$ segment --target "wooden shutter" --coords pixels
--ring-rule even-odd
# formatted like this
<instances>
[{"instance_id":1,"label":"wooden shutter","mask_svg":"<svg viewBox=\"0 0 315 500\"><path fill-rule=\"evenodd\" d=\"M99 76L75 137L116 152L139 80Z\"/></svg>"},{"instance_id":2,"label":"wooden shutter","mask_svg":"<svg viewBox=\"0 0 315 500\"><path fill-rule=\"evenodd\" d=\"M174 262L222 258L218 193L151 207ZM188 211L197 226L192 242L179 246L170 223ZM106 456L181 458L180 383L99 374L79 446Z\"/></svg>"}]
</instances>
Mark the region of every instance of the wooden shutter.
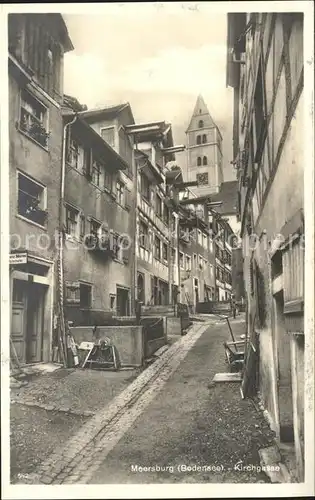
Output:
<instances>
[{"instance_id":1,"label":"wooden shutter","mask_svg":"<svg viewBox=\"0 0 315 500\"><path fill-rule=\"evenodd\" d=\"M284 313L287 314L302 313L304 306L304 251L302 247L302 239L297 239L283 251L283 264L284 286Z\"/></svg>"}]
</instances>

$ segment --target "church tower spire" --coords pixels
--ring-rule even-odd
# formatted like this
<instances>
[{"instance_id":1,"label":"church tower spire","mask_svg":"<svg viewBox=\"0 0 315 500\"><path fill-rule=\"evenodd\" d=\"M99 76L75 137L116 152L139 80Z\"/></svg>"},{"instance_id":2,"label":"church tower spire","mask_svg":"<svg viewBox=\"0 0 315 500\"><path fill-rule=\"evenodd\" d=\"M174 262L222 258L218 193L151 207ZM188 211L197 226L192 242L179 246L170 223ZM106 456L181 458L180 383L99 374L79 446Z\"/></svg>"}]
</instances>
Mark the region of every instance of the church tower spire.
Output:
<instances>
[{"instance_id":1,"label":"church tower spire","mask_svg":"<svg viewBox=\"0 0 315 500\"><path fill-rule=\"evenodd\" d=\"M187 181L196 181L200 184L195 188L190 188L199 196L219 192L222 181L223 183L222 137L218 128L210 114L203 97L199 94L186 133L187 167Z\"/></svg>"}]
</instances>

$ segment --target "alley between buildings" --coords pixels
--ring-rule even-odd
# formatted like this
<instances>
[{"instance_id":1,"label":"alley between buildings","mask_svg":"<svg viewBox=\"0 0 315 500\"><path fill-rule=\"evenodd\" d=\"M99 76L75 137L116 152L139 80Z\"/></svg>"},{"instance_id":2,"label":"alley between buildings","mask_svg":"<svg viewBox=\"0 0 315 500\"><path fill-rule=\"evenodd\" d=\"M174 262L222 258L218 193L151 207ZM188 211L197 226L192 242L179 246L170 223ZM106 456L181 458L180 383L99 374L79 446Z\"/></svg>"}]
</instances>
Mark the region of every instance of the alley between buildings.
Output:
<instances>
[{"instance_id":1,"label":"alley between buildings","mask_svg":"<svg viewBox=\"0 0 315 500\"><path fill-rule=\"evenodd\" d=\"M193 482L216 483L271 482L266 474L261 471L258 450L273 445L273 434L263 416L256 408L251 399L242 400L238 383L213 384L212 380L216 373L226 371L223 343L230 336L226 324L213 319L202 323L195 323L187 335L182 337L165 352L163 356L146 370L128 387L110 403L100 410L84 424L77 434L70 438L63 448L59 447L23 482L38 484L109 483L188 483ZM245 323L237 319L232 322L234 332L238 336L244 332Z\"/></svg>"}]
</instances>

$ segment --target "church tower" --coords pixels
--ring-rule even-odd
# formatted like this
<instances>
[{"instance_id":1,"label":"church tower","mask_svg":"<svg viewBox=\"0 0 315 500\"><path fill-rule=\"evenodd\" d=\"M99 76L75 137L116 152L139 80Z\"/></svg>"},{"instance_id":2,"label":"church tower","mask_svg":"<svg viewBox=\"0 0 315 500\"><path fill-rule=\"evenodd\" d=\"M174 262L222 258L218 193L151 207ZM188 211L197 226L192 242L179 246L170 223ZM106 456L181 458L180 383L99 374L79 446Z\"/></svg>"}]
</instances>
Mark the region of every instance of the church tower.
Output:
<instances>
[{"instance_id":1,"label":"church tower","mask_svg":"<svg viewBox=\"0 0 315 500\"><path fill-rule=\"evenodd\" d=\"M191 189L197 196L201 196L212 193L218 192L223 181L222 141L221 133L213 120L201 95L199 95L186 133L187 167L187 181L197 181L200 185Z\"/></svg>"}]
</instances>

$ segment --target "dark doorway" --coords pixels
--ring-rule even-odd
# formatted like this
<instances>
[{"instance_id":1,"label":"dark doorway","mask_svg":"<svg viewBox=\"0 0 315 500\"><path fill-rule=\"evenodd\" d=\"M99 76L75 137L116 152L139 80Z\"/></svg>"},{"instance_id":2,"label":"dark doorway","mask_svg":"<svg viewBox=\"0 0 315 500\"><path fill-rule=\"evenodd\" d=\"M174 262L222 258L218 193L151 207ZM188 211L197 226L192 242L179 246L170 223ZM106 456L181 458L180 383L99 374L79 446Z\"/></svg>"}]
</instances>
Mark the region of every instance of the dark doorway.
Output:
<instances>
[{"instance_id":1,"label":"dark doorway","mask_svg":"<svg viewBox=\"0 0 315 500\"><path fill-rule=\"evenodd\" d=\"M280 441L285 442L294 442L293 425L293 407L292 394L291 365L290 337L285 327L284 314L284 303L283 290L274 295L274 320L278 362L277 371L278 400L279 412Z\"/></svg>"},{"instance_id":2,"label":"dark doorway","mask_svg":"<svg viewBox=\"0 0 315 500\"><path fill-rule=\"evenodd\" d=\"M117 312L117 316L129 316L130 312L129 311L129 290L124 288L121 288L117 286L116 303Z\"/></svg>"}]
</instances>

